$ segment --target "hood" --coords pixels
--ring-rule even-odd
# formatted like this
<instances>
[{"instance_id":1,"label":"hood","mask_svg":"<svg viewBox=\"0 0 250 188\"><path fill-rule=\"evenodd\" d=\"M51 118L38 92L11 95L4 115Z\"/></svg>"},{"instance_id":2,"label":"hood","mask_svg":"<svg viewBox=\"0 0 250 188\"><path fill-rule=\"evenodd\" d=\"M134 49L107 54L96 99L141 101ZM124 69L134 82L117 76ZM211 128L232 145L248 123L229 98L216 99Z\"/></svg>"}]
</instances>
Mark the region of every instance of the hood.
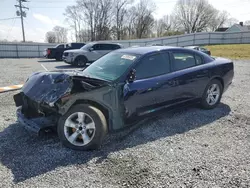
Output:
<instances>
[{"instance_id":1,"label":"hood","mask_svg":"<svg viewBox=\"0 0 250 188\"><path fill-rule=\"evenodd\" d=\"M80 53L87 52L85 50L75 49L73 50L67 50L63 52L72 53Z\"/></svg>"},{"instance_id":2,"label":"hood","mask_svg":"<svg viewBox=\"0 0 250 188\"><path fill-rule=\"evenodd\" d=\"M51 106L53 106L55 102L63 96L67 94L90 91L96 88L100 87L106 83L105 81L93 79L85 76L78 71L52 71L50 72L37 72L30 76L22 88L22 92L31 99L39 103L45 103Z\"/></svg>"}]
</instances>

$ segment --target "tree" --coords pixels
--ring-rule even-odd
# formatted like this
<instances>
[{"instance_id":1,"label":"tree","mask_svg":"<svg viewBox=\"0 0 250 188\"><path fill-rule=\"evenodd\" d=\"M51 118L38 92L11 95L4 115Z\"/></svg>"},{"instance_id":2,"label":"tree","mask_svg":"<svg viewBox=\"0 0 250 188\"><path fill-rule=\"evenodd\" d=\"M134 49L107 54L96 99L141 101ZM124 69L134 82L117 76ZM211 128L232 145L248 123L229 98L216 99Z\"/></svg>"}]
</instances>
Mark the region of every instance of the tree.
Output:
<instances>
[{"instance_id":1,"label":"tree","mask_svg":"<svg viewBox=\"0 0 250 188\"><path fill-rule=\"evenodd\" d=\"M66 7L65 11L64 16L66 16L66 19L65 19L70 25L70 27L74 29L75 37L76 42L84 42L82 41L81 41L79 36L80 34L81 29L83 20L84 20L79 7L74 5L72 6L70 6Z\"/></svg>"},{"instance_id":2,"label":"tree","mask_svg":"<svg viewBox=\"0 0 250 188\"><path fill-rule=\"evenodd\" d=\"M95 23L96 25L96 40L109 40L110 38L110 33L111 23L113 16L113 12L112 8L113 4L113 0L97 0L98 5L99 5L97 10L96 11Z\"/></svg>"},{"instance_id":3,"label":"tree","mask_svg":"<svg viewBox=\"0 0 250 188\"><path fill-rule=\"evenodd\" d=\"M200 32L206 30L209 26L211 22L211 21L216 19L217 11L207 0L179 0L176 5L175 10L175 20L177 23L180 29L183 29L188 33Z\"/></svg>"},{"instance_id":4,"label":"tree","mask_svg":"<svg viewBox=\"0 0 250 188\"><path fill-rule=\"evenodd\" d=\"M164 16L160 19L155 21L156 35L158 37L166 36L165 35L166 33L170 31L171 31L172 27L172 20L171 16L167 15Z\"/></svg>"},{"instance_id":5,"label":"tree","mask_svg":"<svg viewBox=\"0 0 250 188\"><path fill-rule=\"evenodd\" d=\"M67 36L68 32L66 28L59 26L55 26L53 29L54 34L55 34L57 44L58 43L63 43L67 42Z\"/></svg>"},{"instance_id":6,"label":"tree","mask_svg":"<svg viewBox=\"0 0 250 188\"><path fill-rule=\"evenodd\" d=\"M105 40L109 39L110 35L111 21L113 17L112 11L113 9L113 0L78 0L77 3L83 13L85 19L89 29L90 29L91 33L91 39L92 41L97 40Z\"/></svg>"},{"instance_id":7,"label":"tree","mask_svg":"<svg viewBox=\"0 0 250 188\"><path fill-rule=\"evenodd\" d=\"M125 21L126 21L125 25L124 34L125 32L128 37L128 39L132 39L135 38L135 32L136 34L134 23L136 16L135 12L136 10L135 6L132 6L131 8L127 10L127 14L125 16Z\"/></svg>"},{"instance_id":8,"label":"tree","mask_svg":"<svg viewBox=\"0 0 250 188\"><path fill-rule=\"evenodd\" d=\"M56 36L54 32L50 31L46 33L46 42L51 43L55 43L56 41Z\"/></svg>"},{"instance_id":9,"label":"tree","mask_svg":"<svg viewBox=\"0 0 250 188\"><path fill-rule=\"evenodd\" d=\"M135 33L137 38L142 38L149 37L149 34L150 36L152 30L151 30L154 24L154 19L153 15L152 15L155 9L155 5L152 1L148 0L140 0L138 4L133 8L134 10L133 25L134 23Z\"/></svg>"},{"instance_id":10,"label":"tree","mask_svg":"<svg viewBox=\"0 0 250 188\"><path fill-rule=\"evenodd\" d=\"M91 31L86 29L83 30L83 28L79 33L79 37L80 41L85 42L86 41L90 41L91 39Z\"/></svg>"},{"instance_id":11,"label":"tree","mask_svg":"<svg viewBox=\"0 0 250 188\"><path fill-rule=\"evenodd\" d=\"M125 17L127 13L127 5L131 4L134 1L132 0L115 0L114 3L114 7L115 17L114 15L115 26L116 27L112 28L116 30L116 36L117 40L120 40L123 34L124 29Z\"/></svg>"},{"instance_id":12,"label":"tree","mask_svg":"<svg viewBox=\"0 0 250 188\"><path fill-rule=\"evenodd\" d=\"M240 21L234 18L229 18L226 23L225 25L228 27L230 27L234 25L234 24L238 24L239 22Z\"/></svg>"},{"instance_id":13,"label":"tree","mask_svg":"<svg viewBox=\"0 0 250 188\"><path fill-rule=\"evenodd\" d=\"M213 31L214 31L219 28L225 26L227 22L229 19L229 13L225 11L219 12L221 11L216 10L215 13L216 13L209 23L208 30Z\"/></svg>"}]
</instances>

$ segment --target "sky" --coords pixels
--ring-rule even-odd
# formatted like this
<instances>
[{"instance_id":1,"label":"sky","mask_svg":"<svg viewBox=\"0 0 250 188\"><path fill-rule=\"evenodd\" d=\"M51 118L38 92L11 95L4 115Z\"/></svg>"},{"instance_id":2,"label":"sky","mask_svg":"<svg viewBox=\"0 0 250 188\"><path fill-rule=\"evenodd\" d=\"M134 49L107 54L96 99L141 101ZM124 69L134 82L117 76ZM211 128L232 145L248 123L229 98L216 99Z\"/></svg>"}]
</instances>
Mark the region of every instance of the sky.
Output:
<instances>
[{"instance_id":1,"label":"sky","mask_svg":"<svg viewBox=\"0 0 250 188\"><path fill-rule=\"evenodd\" d=\"M28 7L27 16L24 20L25 31L26 35L26 41L44 42L46 32L51 30L56 25L67 27L68 26L63 15L65 8L69 5L74 5L76 0L28 0L30 2L23 4ZM13 6L18 3L16 0L0 0L0 35L0 40L6 39L10 41L16 40L20 41L22 40L21 23L20 19L5 20L1 20L1 19L10 18L16 17L16 8ZM208 0L216 9L221 10L225 10L230 13L231 17L235 18L240 21L245 21L250 20L250 0ZM164 15L171 14L174 10L175 4L177 0L152 0L156 5L157 9L155 10L154 17L158 19Z\"/></svg>"}]
</instances>

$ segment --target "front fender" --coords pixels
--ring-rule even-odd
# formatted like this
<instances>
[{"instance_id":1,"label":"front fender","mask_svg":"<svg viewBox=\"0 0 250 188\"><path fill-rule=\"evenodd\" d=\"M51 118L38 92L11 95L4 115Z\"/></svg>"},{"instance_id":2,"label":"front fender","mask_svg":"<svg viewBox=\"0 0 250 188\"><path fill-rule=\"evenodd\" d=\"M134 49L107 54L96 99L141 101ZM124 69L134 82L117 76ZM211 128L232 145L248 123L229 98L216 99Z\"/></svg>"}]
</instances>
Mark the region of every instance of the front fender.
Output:
<instances>
[{"instance_id":1,"label":"front fender","mask_svg":"<svg viewBox=\"0 0 250 188\"><path fill-rule=\"evenodd\" d=\"M59 107L58 113L62 115L63 115L72 107L76 104L84 102L85 103L96 103L101 106L107 110L109 115L109 119L107 120L109 124L109 129L110 131L117 130L124 127L124 122L122 114L122 112L120 109L120 104L116 94L116 89L112 88L112 86L107 86L101 88L86 92L79 93L73 94L67 102Z\"/></svg>"}]
</instances>

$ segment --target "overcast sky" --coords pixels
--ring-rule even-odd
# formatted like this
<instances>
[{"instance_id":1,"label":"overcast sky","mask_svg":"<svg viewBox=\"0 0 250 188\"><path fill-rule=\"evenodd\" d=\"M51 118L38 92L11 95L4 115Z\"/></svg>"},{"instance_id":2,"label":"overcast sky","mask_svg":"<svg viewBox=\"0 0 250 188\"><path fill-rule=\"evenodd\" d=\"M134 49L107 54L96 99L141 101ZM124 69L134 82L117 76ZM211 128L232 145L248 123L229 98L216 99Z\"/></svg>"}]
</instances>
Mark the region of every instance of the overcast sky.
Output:
<instances>
[{"instance_id":1,"label":"overcast sky","mask_svg":"<svg viewBox=\"0 0 250 188\"><path fill-rule=\"evenodd\" d=\"M74 4L75 0L29 0L30 2L26 3L27 7L29 7L29 11L27 11L27 17L24 22L26 34L26 40L28 40L40 42L44 42L45 33L50 30L56 25L67 26L64 20L63 12L64 12L66 6ZM220 10L224 10L228 11L231 15L233 17L240 21L250 20L250 0L209 0L210 3L216 8ZM22 40L21 27L20 19L10 20L0 21L0 39L15 40ZM153 0L157 7L157 9L154 14L155 18L159 18L163 16L171 13L174 9L175 4L177 0ZM0 19L15 17L16 8L13 6L16 4L16 0L0 0Z\"/></svg>"}]
</instances>

